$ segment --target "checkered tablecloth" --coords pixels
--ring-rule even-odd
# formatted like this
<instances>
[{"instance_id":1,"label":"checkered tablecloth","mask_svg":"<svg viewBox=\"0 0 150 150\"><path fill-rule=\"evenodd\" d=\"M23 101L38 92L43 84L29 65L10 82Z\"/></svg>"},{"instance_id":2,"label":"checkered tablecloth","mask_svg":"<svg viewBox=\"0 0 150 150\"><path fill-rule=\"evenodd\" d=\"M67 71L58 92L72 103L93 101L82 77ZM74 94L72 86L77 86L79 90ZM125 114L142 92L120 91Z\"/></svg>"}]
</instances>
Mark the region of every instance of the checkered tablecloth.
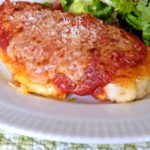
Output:
<instances>
[{"instance_id":1,"label":"checkered tablecloth","mask_svg":"<svg viewBox=\"0 0 150 150\"><path fill-rule=\"evenodd\" d=\"M19 135L0 130L0 150L150 150L150 142L141 143L133 144L108 145L110 144L103 145L97 145L81 144L77 144L60 142L56 142L52 140L46 140L36 139L34 138L21 135Z\"/></svg>"}]
</instances>

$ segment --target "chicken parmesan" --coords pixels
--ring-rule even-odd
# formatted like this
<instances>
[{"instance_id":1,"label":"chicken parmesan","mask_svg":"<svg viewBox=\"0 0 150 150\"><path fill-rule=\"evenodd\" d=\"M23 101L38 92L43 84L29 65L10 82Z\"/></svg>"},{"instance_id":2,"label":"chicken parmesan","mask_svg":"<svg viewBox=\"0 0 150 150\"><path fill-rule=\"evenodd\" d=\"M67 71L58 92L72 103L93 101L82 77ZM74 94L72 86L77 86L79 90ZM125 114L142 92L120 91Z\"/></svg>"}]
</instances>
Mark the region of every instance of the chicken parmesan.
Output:
<instances>
[{"instance_id":1,"label":"chicken parmesan","mask_svg":"<svg viewBox=\"0 0 150 150\"><path fill-rule=\"evenodd\" d=\"M65 99L67 95L74 94L82 96L87 95L91 95L100 100L108 100L116 102L127 102L139 99L150 93L150 50L142 41L132 34L125 31L118 27L107 25L100 20L88 14L78 15L74 15L70 13L57 10L51 10L47 7L37 3L23 2L11 2L7 0L0 7L0 57L4 63L12 73L12 79L16 85L25 93L34 93L40 95L57 98L58 99Z\"/></svg>"}]
</instances>

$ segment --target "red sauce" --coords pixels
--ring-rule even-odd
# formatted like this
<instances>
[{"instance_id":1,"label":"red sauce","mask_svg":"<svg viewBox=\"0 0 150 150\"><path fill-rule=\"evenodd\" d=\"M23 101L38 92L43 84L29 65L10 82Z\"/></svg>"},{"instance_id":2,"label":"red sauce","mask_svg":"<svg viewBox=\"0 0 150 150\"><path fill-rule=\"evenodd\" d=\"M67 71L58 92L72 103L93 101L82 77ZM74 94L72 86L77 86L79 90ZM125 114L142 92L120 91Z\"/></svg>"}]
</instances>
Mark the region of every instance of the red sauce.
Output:
<instances>
[{"instance_id":1,"label":"red sauce","mask_svg":"<svg viewBox=\"0 0 150 150\"><path fill-rule=\"evenodd\" d=\"M104 87L105 86L100 86L93 92L93 96L98 96L96 95L103 94L101 95L105 94Z\"/></svg>"},{"instance_id":2,"label":"red sauce","mask_svg":"<svg viewBox=\"0 0 150 150\"><path fill-rule=\"evenodd\" d=\"M83 15L82 24L87 27L88 26L95 22L96 20L97 19L93 17L89 14L86 14L84 17Z\"/></svg>"},{"instance_id":3,"label":"red sauce","mask_svg":"<svg viewBox=\"0 0 150 150\"><path fill-rule=\"evenodd\" d=\"M52 2L52 9L55 10L62 10L62 5L60 0L56 0L53 4Z\"/></svg>"},{"instance_id":4,"label":"red sauce","mask_svg":"<svg viewBox=\"0 0 150 150\"><path fill-rule=\"evenodd\" d=\"M0 46L5 52L7 48L7 47L9 44L9 42L11 38L11 36L8 31L6 31L0 27Z\"/></svg>"},{"instance_id":5,"label":"red sauce","mask_svg":"<svg viewBox=\"0 0 150 150\"><path fill-rule=\"evenodd\" d=\"M54 80L55 85L59 87L59 89L60 87L62 91L68 94L72 93L74 91L75 87L76 86L74 82L73 82L63 74L60 73L60 74L57 73Z\"/></svg>"}]
</instances>

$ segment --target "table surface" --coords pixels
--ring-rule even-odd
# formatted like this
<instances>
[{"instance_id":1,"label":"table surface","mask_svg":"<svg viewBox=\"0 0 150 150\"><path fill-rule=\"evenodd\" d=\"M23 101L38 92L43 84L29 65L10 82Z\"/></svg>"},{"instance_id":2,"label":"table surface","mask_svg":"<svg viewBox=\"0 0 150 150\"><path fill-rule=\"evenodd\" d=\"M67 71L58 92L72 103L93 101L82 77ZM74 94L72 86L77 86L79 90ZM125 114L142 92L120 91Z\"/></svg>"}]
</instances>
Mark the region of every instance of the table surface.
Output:
<instances>
[{"instance_id":1,"label":"table surface","mask_svg":"<svg viewBox=\"0 0 150 150\"><path fill-rule=\"evenodd\" d=\"M103 145L97 145L81 144L77 144L60 142L56 142L52 140L37 139L30 137L25 136L12 133L5 131L0 130L0 150L150 150L150 142L139 143L129 144L117 144L111 145L107 144Z\"/></svg>"}]
</instances>

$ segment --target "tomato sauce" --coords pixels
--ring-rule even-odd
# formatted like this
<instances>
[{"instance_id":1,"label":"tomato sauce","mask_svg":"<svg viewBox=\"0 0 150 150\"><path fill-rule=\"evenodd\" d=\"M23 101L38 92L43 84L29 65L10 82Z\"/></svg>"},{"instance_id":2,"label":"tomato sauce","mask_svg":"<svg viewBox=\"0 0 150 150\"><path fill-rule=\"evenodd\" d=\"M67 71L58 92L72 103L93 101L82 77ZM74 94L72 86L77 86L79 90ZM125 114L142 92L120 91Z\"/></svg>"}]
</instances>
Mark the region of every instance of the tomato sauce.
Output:
<instances>
[{"instance_id":1,"label":"tomato sauce","mask_svg":"<svg viewBox=\"0 0 150 150\"><path fill-rule=\"evenodd\" d=\"M10 38L11 40L11 35L8 33L10 32L3 29L0 27L0 46L6 53L7 48L9 44Z\"/></svg>"}]
</instances>

